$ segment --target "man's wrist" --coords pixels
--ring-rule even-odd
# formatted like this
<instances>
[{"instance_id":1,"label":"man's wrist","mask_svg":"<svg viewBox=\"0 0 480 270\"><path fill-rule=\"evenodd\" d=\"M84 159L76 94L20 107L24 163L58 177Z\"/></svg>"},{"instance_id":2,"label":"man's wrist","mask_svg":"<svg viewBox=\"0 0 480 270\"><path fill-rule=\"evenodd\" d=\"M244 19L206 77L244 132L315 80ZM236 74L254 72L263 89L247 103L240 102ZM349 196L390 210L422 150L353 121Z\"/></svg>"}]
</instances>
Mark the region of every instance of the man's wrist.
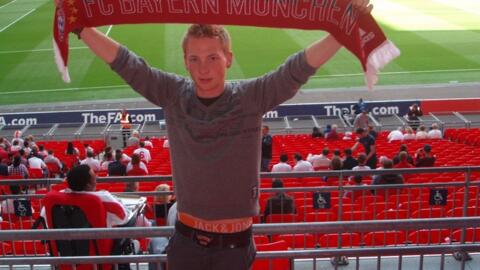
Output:
<instances>
[{"instance_id":1,"label":"man's wrist","mask_svg":"<svg viewBox=\"0 0 480 270\"><path fill-rule=\"evenodd\" d=\"M71 32L76 35L78 39L81 39L81 34L84 29L84 27L80 27L80 28L73 29Z\"/></svg>"}]
</instances>

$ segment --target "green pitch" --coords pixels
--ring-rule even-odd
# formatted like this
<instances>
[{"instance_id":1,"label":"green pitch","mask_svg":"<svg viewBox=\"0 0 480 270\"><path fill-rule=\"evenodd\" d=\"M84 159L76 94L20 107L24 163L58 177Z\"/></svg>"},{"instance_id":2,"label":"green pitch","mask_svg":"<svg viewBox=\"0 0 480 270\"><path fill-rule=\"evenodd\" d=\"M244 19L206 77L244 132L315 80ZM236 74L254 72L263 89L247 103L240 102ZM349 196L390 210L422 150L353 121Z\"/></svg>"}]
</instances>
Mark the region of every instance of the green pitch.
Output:
<instances>
[{"instance_id":1,"label":"green pitch","mask_svg":"<svg viewBox=\"0 0 480 270\"><path fill-rule=\"evenodd\" d=\"M136 97L137 95L100 60L96 58L82 43L72 36L69 65L72 84L63 83L54 65L52 47L53 0L0 0L0 104L33 103ZM480 0L378 0L373 2L375 6L374 14L389 38L400 48L402 55L386 67L380 75L380 85L409 84L420 84L480 81ZM239 79L257 76L269 71L284 61L286 57L325 35L325 32L236 27L229 27L232 36L235 61L229 72L229 79ZM168 71L187 75L184 68L180 44L186 25L142 25L104 26L101 30L142 56L151 64ZM358 60L346 50L342 50L316 74L304 88L321 88L363 86L363 74Z\"/></svg>"}]
</instances>

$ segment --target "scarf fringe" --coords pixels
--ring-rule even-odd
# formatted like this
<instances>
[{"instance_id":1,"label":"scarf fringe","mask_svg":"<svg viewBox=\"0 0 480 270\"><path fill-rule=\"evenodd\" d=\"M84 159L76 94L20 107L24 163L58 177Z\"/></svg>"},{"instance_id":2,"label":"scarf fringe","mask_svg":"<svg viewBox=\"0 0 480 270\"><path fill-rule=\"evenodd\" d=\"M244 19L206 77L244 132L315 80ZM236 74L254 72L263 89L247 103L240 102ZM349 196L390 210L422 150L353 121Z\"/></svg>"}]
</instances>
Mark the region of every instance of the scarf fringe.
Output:
<instances>
[{"instance_id":1,"label":"scarf fringe","mask_svg":"<svg viewBox=\"0 0 480 270\"><path fill-rule=\"evenodd\" d=\"M69 74L68 68L65 64L60 52L59 48L58 48L57 44L53 38L53 43L54 59L58 69L62 76L63 81L67 83L70 83L71 81Z\"/></svg>"},{"instance_id":2,"label":"scarf fringe","mask_svg":"<svg viewBox=\"0 0 480 270\"><path fill-rule=\"evenodd\" d=\"M378 77L377 75L380 69L381 69L390 62L394 59L400 55L400 50L390 40L386 40L386 41L372 51L369 56L367 60L366 66L367 68L365 74L365 79L368 89L372 90L374 85L378 82Z\"/></svg>"}]
</instances>

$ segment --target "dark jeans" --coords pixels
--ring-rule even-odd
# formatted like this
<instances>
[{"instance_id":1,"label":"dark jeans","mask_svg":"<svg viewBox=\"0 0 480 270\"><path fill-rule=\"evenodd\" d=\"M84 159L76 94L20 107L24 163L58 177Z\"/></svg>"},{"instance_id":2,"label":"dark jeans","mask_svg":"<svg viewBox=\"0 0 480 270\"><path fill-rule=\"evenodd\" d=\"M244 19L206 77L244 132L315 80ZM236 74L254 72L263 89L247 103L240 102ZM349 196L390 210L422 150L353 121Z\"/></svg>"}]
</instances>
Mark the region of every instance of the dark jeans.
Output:
<instances>
[{"instance_id":1,"label":"dark jeans","mask_svg":"<svg viewBox=\"0 0 480 270\"><path fill-rule=\"evenodd\" d=\"M250 269L255 258L256 251L254 243L252 238L249 246L238 248L205 247L177 232L174 235L170 240L166 249L168 262L168 270L246 270Z\"/></svg>"},{"instance_id":2,"label":"dark jeans","mask_svg":"<svg viewBox=\"0 0 480 270\"><path fill-rule=\"evenodd\" d=\"M261 161L261 172L269 172L269 165L271 161L271 157L270 159L268 158L262 158Z\"/></svg>"}]
</instances>

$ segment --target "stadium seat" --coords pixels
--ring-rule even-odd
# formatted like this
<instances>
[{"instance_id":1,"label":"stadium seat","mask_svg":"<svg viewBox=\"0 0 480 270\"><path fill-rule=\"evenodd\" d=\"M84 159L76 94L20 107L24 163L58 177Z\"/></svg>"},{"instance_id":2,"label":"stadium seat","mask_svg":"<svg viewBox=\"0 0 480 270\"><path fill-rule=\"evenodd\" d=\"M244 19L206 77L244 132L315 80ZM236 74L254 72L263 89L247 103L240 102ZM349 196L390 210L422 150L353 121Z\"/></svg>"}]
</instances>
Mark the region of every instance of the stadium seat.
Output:
<instances>
[{"instance_id":1,"label":"stadium seat","mask_svg":"<svg viewBox=\"0 0 480 270\"><path fill-rule=\"evenodd\" d=\"M366 246L375 246L396 245L400 245L405 243L406 237L405 232L401 231L377 231L373 232L370 232L365 235L364 241Z\"/></svg>"},{"instance_id":2,"label":"stadium seat","mask_svg":"<svg viewBox=\"0 0 480 270\"><path fill-rule=\"evenodd\" d=\"M417 244L440 244L446 242L445 238L449 236L449 230L447 229L433 229L429 230L421 230L415 231L409 234L408 236L408 240L410 243Z\"/></svg>"},{"instance_id":3,"label":"stadium seat","mask_svg":"<svg viewBox=\"0 0 480 270\"><path fill-rule=\"evenodd\" d=\"M320 237L319 241L320 247L337 247L339 246L344 247L348 247L359 246L360 244L360 237L358 233L342 233L340 238L338 233L335 233L331 234L325 234ZM341 239L341 243L339 242Z\"/></svg>"},{"instance_id":4,"label":"stadium seat","mask_svg":"<svg viewBox=\"0 0 480 270\"><path fill-rule=\"evenodd\" d=\"M269 269L280 270L291 270L290 263L290 259L256 259L253 265L252 270L265 270ZM256 245L257 251L284 251L288 250L288 246L285 241L278 241L274 242L265 244L260 244Z\"/></svg>"},{"instance_id":5,"label":"stadium seat","mask_svg":"<svg viewBox=\"0 0 480 270\"><path fill-rule=\"evenodd\" d=\"M47 249L44 243L43 243L39 240L32 241L26 240L22 240L24 241L15 241L13 242L12 253L15 255L19 255L34 256L43 255L47 254Z\"/></svg>"},{"instance_id":6,"label":"stadium seat","mask_svg":"<svg viewBox=\"0 0 480 270\"><path fill-rule=\"evenodd\" d=\"M316 245L315 236L311 234L281 234L283 235L278 235L274 236L272 240L276 242L277 241L282 241L282 240L286 242L289 248L295 249L314 248Z\"/></svg>"},{"instance_id":7,"label":"stadium seat","mask_svg":"<svg viewBox=\"0 0 480 270\"><path fill-rule=\"evenodd\" d=\"M66 193L53 191L46 194L43 200L46 213L46 221L48 228L103 228L107 227L106 218L107 213L101 200L96 196L85 193ZM112 239L98 239L94 240L51 241L52 251L54 256L58 256L60 250L65 256L108 255L111 253L113 244ZM77 265L76 269L93 269L93 265L81 264L83 265ZM72 269L71 265L62 265L61 269ZM79 222L67 221L68 217L74 217ZM102 269L111 269L111 265L102 265ZM63 224L70 223L70 225Z\"/></svg>"},{"instance_id":8,"label":"stadium seat","mask_svg":"<svg viewBox=\"0 0 480 270\"><path fill-rule=\"evenodd\" d=\"M480 242L480 228L476 227L478 228L467 228L465 231L465 237L464 241L467 242ZM452 241L460 242L461 240L462 229L457 229L459 230L455 230L452 234Z\"/></svg>"},{"instance_id":9,"label":"stadium seat","mask_svg":"<svg viewBox=\"0 0 480 270\"><path fill-rule=\"evenodd\" d=\"M265 222L268 223L287 223L300 222L300 221L299 217L295 214L270 214L265 218Z\"/></svg>"}]
</instances>

